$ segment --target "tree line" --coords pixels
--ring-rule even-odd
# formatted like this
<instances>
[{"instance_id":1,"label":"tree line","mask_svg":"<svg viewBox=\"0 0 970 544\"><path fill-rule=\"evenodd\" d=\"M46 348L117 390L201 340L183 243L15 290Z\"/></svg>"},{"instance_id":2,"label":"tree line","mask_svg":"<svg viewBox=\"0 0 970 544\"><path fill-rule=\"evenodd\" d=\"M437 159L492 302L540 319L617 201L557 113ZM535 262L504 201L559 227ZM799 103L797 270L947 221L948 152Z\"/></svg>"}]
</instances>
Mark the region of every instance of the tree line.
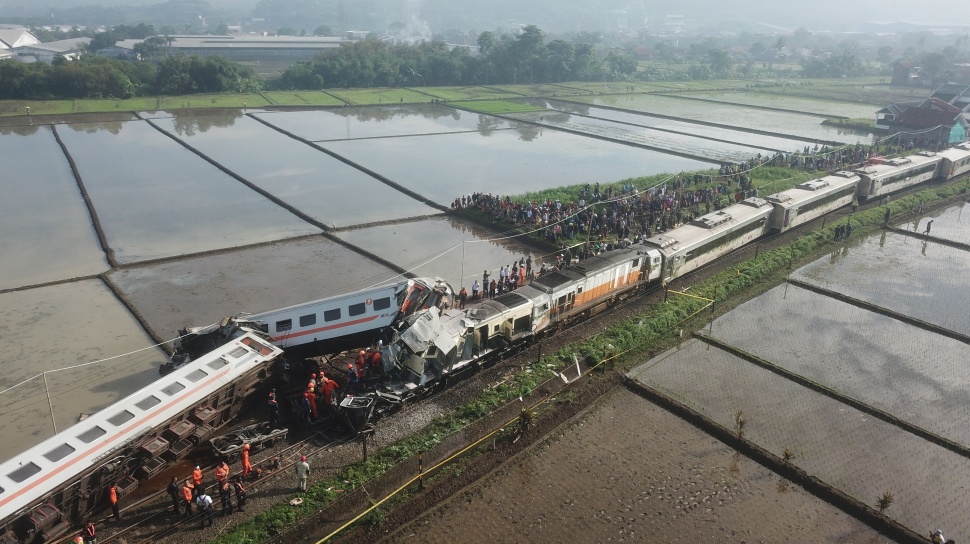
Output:
<instances>
[{"instance_id":1,"label":"tree line","mask_svg":"<svg viewBox=\"0 0 970 544\"><path fill-rule=\"evenodd\" d=\"M188 57L182 54L151 61L134 62L89 55L75 61L60 61L50 65L40 62L27 64L12 60L0 61L0 99L29 99L33 100L91 98L111 98L120 99L143 96L230 92L259 92L262 83L251 69L218 57Z\"/></svg>"},{"instance_id":2,"label":"tree line","mask_svg":"<svg viewBox=\"0 0 970 544\"><path fill-rule=\"evenodd\" d=\"M573 41L558 39L546 43L544 32L531 24L516 35L505 34L498 36L491 32L482 32L477 38L478 54L473 56L467 47L448 48L444 42L432 41L413 46L392 45L383 41L370 39L352 43L321 54L311 60L299 63L286 70L273 86L282 89L314 89L339 87L449 86L472 85L538 83L553 83L567 81L594 81L628 79L637 71L637 62L623 52L611 51L604 57L596 52L595 44L581 36Z\"/></svg>"}]
</instances>

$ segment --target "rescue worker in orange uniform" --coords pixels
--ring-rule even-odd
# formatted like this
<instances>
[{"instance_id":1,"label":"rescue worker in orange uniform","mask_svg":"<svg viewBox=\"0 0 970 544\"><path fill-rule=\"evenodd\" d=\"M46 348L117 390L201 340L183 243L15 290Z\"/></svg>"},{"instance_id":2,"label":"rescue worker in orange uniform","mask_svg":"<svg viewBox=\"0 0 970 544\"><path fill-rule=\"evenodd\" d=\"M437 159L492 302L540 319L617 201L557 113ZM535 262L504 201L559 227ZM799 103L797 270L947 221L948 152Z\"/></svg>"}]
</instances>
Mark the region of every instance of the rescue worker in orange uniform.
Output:
<instances>
[{"instance_id":1,"label":"rescue worker in orange uniform","mask_svg":"<svg viewBox=\"0 0 970 544\"><path fill-rule=\"evenodd\" d=\"M243 448L241 460L242 468L242 478L248 477L251 472L252 472L253 468L250 462L250 444L245 444Z\"/></svg>"},{"instance_id":2,"label":"rescue worker in orange uniform","mask_svg":"<svg viewBox=\"0 0 970 544\"><path fill-rule=\"evenodd\" d=\"M366 359L366 352L363 350L361 350L358 355L355 361L356 367L359 369L363 369L365 365Z\"/></svg>"},{"instance_id":3,"label":"rescue worker in orange uniform","mask_svg":"<svg viewBox=\"0 0 970 544\"><path fill-rule=\"evenodd\" d=\"M324 397L325 406L325 410L329 411L332 405L333 399L333 393L337 386L336 382L324 376L324 381L322 386L322 390Z\"/></svg>"},{"instance_id":4,"label":"rescue worker in orange uniform","mask_svg":"<svg viewBox=\"0 0 970 544\"><path fill-rule=\"evenodd\" d=\"M202 485L203 479L203 474L201 468L197 465L194 469L192 473L192 478L193 484L196 490L200 489Z\"/></svg>"},{"instance_id":5,"label":"rescue worker in orange uniform","mask_svg":"<svg viewBox=\"0 0 970 544\"><path fill-rule=\"evenodd\" d=\"M383 372L382 356L379 350L372 350L368 357L367 364L367 373L368 379L374 379L380 376Z\"/></svg>"},{"instance_id":6,"label":"rescue worker in orange uniform","mask_svg":"<svg viewBox=\"0 0 970 544\"><path fill-rule=\"evenodd\" d=\"M304 395L308 399L311 415L314 420L318 418L318 411L316 401L316 396L313 389L311 387L305 391Z\"/></svg>"},{"instance_id":7,"label":"rescue worker in orange uniform","mask_svg":"<svg viewBox=\"0 0 970 544\"><path fill-rule=\"evenodd\" d=\"M92 520L88 519L82 532L83 537L82 541L87 544L96 544L97 540L96 527Z\"/></svg>"},{"instance_id":8,"label":"rescue worker in orange uniform","mask_svg":"<svg viewBox=\"0 0 970 544\"><path fill-rule=\"evenodd\" d=\"M184 516L191 516L192 505L195 492L194 486L189 479L186 479L183 484L182 489L182 495L185 502Z\"/></svg>"},{"instance_id":9,"label":"rescue worker in orange uniform","mask_svg":"<svg viewBox=\"0 0 970 544\"><path fill-rule=\"evenodd\" d=\"M223 461L215 468L215 476L220 487L227 481L229 474L229 466Z\"/></svg>"},{"instance_id":10,"label":"rescue worker in orange uniform","mask_svg":"<svg viewBox=\"0 0 970 544\"><path fill-rule=\"evenodd\" d=\"M118 495L116 486L112 485L109 490L109 502L110 500L113 515L116 522L120 521L121 517L119 508L118 503Z\"/></svg>"},{"instance_id":11,"label":"rescue worker in orange uniform","mask_svg":"<svg viewBox=\"0 0 970 544\"><path fill-rule=\"evenodd\" d=\"M312 391L314 391L316 387L316 380L317 376L314 372L310 377L307 388L311 390Z\"/></svg>"}]
</instances>

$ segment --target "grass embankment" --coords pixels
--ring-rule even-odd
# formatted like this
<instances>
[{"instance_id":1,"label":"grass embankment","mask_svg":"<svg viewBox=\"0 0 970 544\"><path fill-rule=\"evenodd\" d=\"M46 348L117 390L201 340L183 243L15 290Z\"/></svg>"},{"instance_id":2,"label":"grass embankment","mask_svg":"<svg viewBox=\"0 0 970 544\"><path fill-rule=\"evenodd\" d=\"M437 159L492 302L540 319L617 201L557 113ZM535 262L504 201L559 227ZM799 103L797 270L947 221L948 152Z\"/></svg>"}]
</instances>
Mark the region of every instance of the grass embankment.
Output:
<instances>
[{"instance_id":1,"label":"grass embankment","mask_svg":"<svg viewBox=\"0 0 970 544\"><path fill-rule=\"evenodd\" d=\"M278 505L209 542L213 544L232 544L240 542L258 542L278 533L285 525L312 514L337 499L339 490L349 492L379 477L393 467L438 444L445 438L513 399L530 393L540 384L573 362L573 355L601 360L611 353L618 353L616 368L624 372L681 340L673 333L680 328L698 328L709 316L708 303L698 298L671 295L668 301L613 325L595 337L567 346L531 364L512 379L494 388L484 391L480 396L437 420L418 433L393 445L382 448L368 459L346 467L335 477L313 485L303 497L304 501L301 506ZM817 228L787 246L766 252L692 285L690 292L694 297L712 299L720 310L731 307L783 281L791 267L829 251L834 244L835 221L828 226ZM889 206L895 218L905 216L921 201L930 204L965 193L968 182L961 181L928 188L918 193L892 201ZM886 205L852 215L851 220L858 237L879 229L883 222ZM781 176L781 172L772 172L771 176Z\"/></svg>"},{"instance_id":2,"label":"grass embankment","mask_svg":"<svg viewBox=\"0 0 970 544\"><path fill-rule=\"evenodd\" d=\"M472 100L487 100L517 98L522 96L518 93L505 91L503 86L502 89L479 86L471 87L431 87L421 88L421 90L438 98L449 101Z\"/></svg>"},{"instance_id":3,"label":"grass embankment","mask_svg":"<svg viewBox=\"0 0 970 544\"><path fill-rule=\"evenodd\" d=\"M450 105L474 111L480 113L495 115L514 113L533 112L548 111L543 107L502 100L489 100L487 101L461 101L451 102Z\"/></svg>"},{"instance_id":4,"label":"grass embankment","mask_svg":"<svg viewBox=\"0 0 970 544\"><path fill-rule=\"evenodd\" d=\"M323 91L268 91L260 94L272 105L301 106L341 106L346 103Z\"/></svg>"}]
</instances>

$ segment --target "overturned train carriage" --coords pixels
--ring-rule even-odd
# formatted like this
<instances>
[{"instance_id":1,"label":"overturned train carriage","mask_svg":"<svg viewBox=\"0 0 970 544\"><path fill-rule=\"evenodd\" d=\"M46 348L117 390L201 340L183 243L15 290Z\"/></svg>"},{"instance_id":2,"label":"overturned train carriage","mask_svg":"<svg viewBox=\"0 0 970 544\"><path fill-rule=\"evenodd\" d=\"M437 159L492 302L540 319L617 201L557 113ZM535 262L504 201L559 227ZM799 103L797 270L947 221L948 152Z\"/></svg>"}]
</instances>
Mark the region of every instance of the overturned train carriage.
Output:
<instances>
[{"instance_id":1,"label":"overturned train carriage","mask_svg":"<svg viewBox=\"0 0 970 544\"><path fill-rule=\"evenodd\" d=\"M67 531L93 512L108 506L108 489L116 484L119 496L130 494L143 482L208 440L216 430L235 419L247 401L276 369L274 364L283 352L260 335L248 331L198 359L176 370L81 422L59 433L0 465L0 541L33 543L46 542Z\"/></svg>"}]
</instances>

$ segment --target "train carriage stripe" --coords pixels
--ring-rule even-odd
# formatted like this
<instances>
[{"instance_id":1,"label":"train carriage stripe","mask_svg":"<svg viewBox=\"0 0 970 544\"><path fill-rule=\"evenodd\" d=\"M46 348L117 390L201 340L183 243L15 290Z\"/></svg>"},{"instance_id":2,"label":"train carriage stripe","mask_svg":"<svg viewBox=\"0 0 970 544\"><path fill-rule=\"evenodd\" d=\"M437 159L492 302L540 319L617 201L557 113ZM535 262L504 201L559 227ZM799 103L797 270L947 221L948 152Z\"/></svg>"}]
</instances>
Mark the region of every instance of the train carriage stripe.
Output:
<instances>
[{"instance_id":1,"label":"train carriage stripe","mask_svg":"<svg viewBox=\"0 0 970 544\"><path fill-rule=\"evenodd\" d=\"M351 326L375 320L380 316L374 315L368 317L336 324L316 328L284 335L273 337L273 340L276 342L329 330Z\"/></svg>"}]
</instances>

